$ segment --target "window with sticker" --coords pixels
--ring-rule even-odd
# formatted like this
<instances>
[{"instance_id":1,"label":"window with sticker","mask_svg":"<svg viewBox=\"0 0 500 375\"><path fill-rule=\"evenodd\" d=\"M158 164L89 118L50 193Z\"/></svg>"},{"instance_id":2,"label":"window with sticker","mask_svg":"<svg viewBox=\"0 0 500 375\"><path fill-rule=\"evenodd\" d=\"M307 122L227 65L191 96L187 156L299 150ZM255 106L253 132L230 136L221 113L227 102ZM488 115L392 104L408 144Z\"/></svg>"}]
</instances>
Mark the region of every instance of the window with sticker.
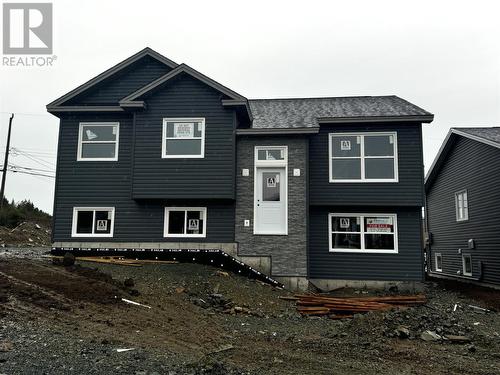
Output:
<instances>
[{"instance_id":1,"label":"window with sticker","mask_svg":"<svg viewBox=\"0 0 500 375\"><path fill-rule=\"evenodd\" d=\"M205 129L205 118L164 118L163 124L162 158L204 158Z\"/></svg>"},{"instance_id":2,"label":"window with sticker","mask_svg":"<svg viewBox=\"0 0 500 375\"><path fill-rule=\"evenodd\" d=\"M395 132L389 133L332 133L329 135L330 173L330 182L397 182L398 178L397 161L397 137Z\"/></svg>"},{"instance_id":3,"label":"window with sticker","mask_svg":"<svg viewBox=\"0 0 500 375\"><path fill-rule=\"evenodd\" d=\"M79 130L79 139L77 160L82 161L114 161L118 160L119 130L119 123L80 123Z\"/></svg>"},{"instance_id":4,"label":"window with sticker","mask_svg":"<svg viewBox=\"0 0 500 375\"><path fill-rule=\"evenodd\" d=\"M73 210L73 218L72 237L113 237L114 221L114 207L99 207L95 208L83 207L75 207Z\"/></svg>"},{"instance_id":5,"label":"window with sticker","mask_svg":"<svg viewBox=\"0 0 500 375\"><path fill-rule=\"evenodd\" d=\"M330 251L335 252L393 253L397 252L397 216L394 214L353 214L349 213L343 214L331 213L329 216L329 233Z\"/></svg>"},{"instance_id":6,"label":"window with sticker","mask_svg":"<svg viewBox=\"0 0 500 375\"><path fill-rule=\"evenodd\" d=\"M167 237L206 237L206 207L165 207L165 213L164 236Z\"/></svg>"}]
</instances>

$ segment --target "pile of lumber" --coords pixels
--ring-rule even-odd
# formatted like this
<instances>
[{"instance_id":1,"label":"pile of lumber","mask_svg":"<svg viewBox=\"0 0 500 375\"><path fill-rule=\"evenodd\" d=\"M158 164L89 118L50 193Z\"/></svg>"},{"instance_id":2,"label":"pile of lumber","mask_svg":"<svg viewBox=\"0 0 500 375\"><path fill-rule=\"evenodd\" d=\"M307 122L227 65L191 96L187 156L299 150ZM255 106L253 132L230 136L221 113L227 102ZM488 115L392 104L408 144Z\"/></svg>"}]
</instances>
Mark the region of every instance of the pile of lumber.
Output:
<instances>
[{"instance_id":1,"label":"pile of lumber","mask_svg":"<svg viewBox=\"0 0 500 375\"><path fill-rule=\"evenodd\" d=\"M334 297L314 294L312 295L295 295L295 297L287 297L296 301L298 311L303 315L327 315L333 319L351 318L356 313L363 313L371 311L382 311L391 309L397 307L421 305L426 303L426 297L423 295L413 295L401 296L397 295L391 296L369 297Z\"/></svg>"}]
</instances>

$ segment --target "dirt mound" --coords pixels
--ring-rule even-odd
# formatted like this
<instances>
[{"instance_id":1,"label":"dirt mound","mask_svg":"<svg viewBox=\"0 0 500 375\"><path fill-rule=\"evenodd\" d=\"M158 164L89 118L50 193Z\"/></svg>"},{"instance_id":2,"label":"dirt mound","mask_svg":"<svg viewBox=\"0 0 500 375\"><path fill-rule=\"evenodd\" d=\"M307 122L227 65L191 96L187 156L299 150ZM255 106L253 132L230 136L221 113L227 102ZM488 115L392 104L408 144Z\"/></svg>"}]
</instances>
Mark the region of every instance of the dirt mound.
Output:
<instances>
[{"instance_id":1,"label":"dirt mound","mask_svg":"<svg viewBox=\"0 0 500 375\"><path fill-rule=\"evenodd\" d=\"M90 302L102 304L109 304L118 302L116 297L120 297L126 293L118 287L118 283L113 281L112 277L94 269L78 266L66 268L52 266L41 263L30 262L22 259L0 260L0 299L5 301L13 298L33 304L43 308L55 308L63 310L68 309L72 304L80 302Z\"/></svg>"},{"instance_id":2,"label":"dirt mound","mask_svg":"<svg viewBox=\"0 0 500 375\"><path fill-rule=\"evenodd\" d=\"M29 221L20 223L16 228L11 228L0 226L0 247L18 247L22 246L25 247L50 246L51 242L51 228L45 224Z\"/></svg>"}]
</instances>

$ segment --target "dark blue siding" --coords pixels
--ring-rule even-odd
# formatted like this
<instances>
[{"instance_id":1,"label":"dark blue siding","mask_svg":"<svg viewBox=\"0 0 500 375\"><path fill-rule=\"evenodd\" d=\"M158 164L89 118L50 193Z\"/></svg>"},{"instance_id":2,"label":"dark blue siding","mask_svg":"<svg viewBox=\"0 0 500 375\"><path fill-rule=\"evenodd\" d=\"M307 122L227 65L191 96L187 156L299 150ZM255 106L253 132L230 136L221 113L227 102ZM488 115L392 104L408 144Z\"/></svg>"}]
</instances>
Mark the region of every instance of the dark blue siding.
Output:
<instances>
[{"instance_id":1,"label":"dark blue siding","mask_svg":"<svg viewBox=\"0 0 500 375\"><path fill-rule=\"evenodd\" d=\"M421 281L423 277L422 252L421 245L421 208L413 208L376 207L377 208L317 207L311 206L309 212L310 217L309 236L309 278L316 279L365 280L386 280ZM346 253L333 253L329 252L328 214L337 212L376 213L397 213L399 252L396 254L368 254Z\"/></svg>"},{"instance_id":2,"label":"dark blue siding","mask_svg":"<svg viewBox=\"0 0 500 375\"><path fill-rule=\"evenodd\" d=\"M174 199L197 199L202 198L235 199L235 128L236 124L234 111L224 108L221 103L221 94L208 86L186 75L183 75L157 91L146 100L147 110L136 114L136 128L133 185L133 197L139 199L155 198ZM162 125L164 117L205 117L205 157L192 159L162 159Z\"/></svg>"},{"instance_id":3,"label":"dark blue siding","mask_svg":"<svg viewBox=\"0 0 500 375\"><path fill-rule=\"evenodd\" d=\"M167 239L163 237L164 207L168 205L187 206L207 206L207 238L194 240L198 242L234 242L234 203L204 200L192 201L172 201L154 200L136 201L131 198L131 179L133 120L132 115L102 115L97 116L68 116L61 119L54 216L54 241L100 241L113 242L135 241L193 242L193 239ZM79 121L120 121L119 159L115 162L76 162ZM115 226L113 238L71 238L72 212L75 206L107 206L115 207Z\"/></svg>"},{"instance_id":4,"label":"dark blue siding","mask_svg":"<svg viewBox=\"0 0 500 375\"><path fill-rule=\"evenodd\" d=\"M428 188L427 197L427 209L429 230L432 234L433 240L431 247L431 270L435 270L435 253L441 253L443 272L450 275L457 275L457 271L462 271L462 258L457 249L463 249L463 253L471 255L473 266L473 277L477 279L480 275L480 262L483 262L483 282L500 285L500 225L498 220L500 209L500 149L456 135L456 142L450 151L433 184ZM469 220L464 222L457 222L455 211L455 192L467 189L469 208ZM468 239L474 239L476 243L476 248L468 250Z\"/></svg>"},{"instance_id":5,"label":"dark blue siding","mask_svg":"<svg viewBox=\"0 0 500 375\"><path fill-rule=\"evenodd\" d=\"M423 206L423 166L422 147L421 124L410 124L384 124L371 125L363 124L321 125L319 134L311 137L309 166L310 170L310 205L343 205L348 206L353 205L376 206ZM334 132L376 132L396 131L398 142L398 155L399 183L329 183L329 167L328 134Z\"/></svg>"},{"instance_id":6,"label":"dark blue siding","mask_svg":"<svg viewBox=\"0 0 500 375\"><path fill-rule=\"evenodd\" d=\"M125 69L115 74L95 87L84 92L66 103L64 105L117 105L118 101L135 91L163 75L170 71L171 68L149 56L146 56Z\"/></svg>"}]
</instances>

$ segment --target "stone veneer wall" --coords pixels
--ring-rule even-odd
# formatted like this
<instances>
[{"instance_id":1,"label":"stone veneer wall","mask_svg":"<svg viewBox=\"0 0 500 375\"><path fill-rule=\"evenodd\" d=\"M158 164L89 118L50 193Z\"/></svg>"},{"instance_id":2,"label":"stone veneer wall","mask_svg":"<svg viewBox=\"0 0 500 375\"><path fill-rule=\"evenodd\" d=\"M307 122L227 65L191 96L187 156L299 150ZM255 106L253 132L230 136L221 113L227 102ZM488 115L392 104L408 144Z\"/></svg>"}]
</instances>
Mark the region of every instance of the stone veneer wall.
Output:
<instances>
[{"instance_id":1,"label":"stone veneer wall","mask_svg":"<svg viewBox=\"0 0 500 375\"><path fill-rule=\"evenodd\" d=\"M236 202L235 240L239 244L238 251L239 256L271 256L271 276L307 276L307 169L308 138L304 137L282 136L267 137L257 136L237 137ZM288 146L288 235L253 235L254 203L254 154L255 146ZM293 176L293 168L299 168L302 174L298 177ZM241 176L244 168L249 170L249 176ZM250 226L244 227L244 220L250 220Z\"/></svg>"}]
</instances>

